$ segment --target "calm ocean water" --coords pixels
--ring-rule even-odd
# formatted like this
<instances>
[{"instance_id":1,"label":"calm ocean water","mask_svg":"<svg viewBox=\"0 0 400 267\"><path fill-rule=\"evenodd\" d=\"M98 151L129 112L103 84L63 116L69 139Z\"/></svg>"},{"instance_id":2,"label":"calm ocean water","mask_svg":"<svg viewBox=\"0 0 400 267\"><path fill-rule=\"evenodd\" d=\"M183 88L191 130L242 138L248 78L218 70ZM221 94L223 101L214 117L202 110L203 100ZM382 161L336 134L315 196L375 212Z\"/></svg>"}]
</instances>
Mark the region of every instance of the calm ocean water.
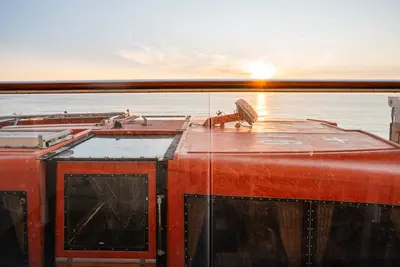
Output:
<instances>
[{"instance_id":1,"label":"calm ocean water","mask_svg":"<svg viewBox=\"0 0 400 267\"><path fill-rule=\"evenodd\" d=\"M133 114L144 115L156 115L160 114L177 115L213 115L218 109L227 113L235 109L235 101L239 98L244 98L255 108L261 117L282 118L310 118L327 120L337 122L340 127L365 130L378 135L384 138L388 138L389 132L390 114L391 110L388 104L388 94L293 94L250 93L246 94L81 94L59 95L0 95L0 115L15 114L69 112L93 112L124 111L128 108Z\"/></svg>"}]
</instances>

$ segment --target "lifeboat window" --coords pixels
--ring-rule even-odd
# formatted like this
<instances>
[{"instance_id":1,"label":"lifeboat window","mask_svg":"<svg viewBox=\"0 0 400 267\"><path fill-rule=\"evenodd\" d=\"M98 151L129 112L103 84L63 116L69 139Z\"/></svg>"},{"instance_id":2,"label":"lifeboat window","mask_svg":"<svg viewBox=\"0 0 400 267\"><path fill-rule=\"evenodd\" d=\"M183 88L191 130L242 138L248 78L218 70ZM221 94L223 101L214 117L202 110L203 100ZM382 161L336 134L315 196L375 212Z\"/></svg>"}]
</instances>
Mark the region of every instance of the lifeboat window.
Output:
<instances>
[{"instance_id":1,"label":"lifeboat window","mask_svg":"<svg viewBox=\"0 0 400 267\"><path fill-rule=\"evenodd\" d=\"M385 205L339 203L325 204L319 203L316 208L315 229L314 233L316 244L313 258L318 266L352 266L367 267L372 266L376 267L381 266L400 266L400 207L393 207Z\"/></svg>"},{"instance_id":2,"label":"lifeboat window","mask_svg":"<svg viewBox=\"0 0 400 267\"><path fill-rule=\"evenodd\" d=\"M0 262L0 266L27 266L28 259L27 228L27 212L26 208L27 206L25 192L0 191Z\"/></svg>"},{"instance_id":3,"label":"lifeboat window","mask_svg":"<svg viewBox=\"0 0 400 267\"><path fill-rule=\"evenodd\" d=\"M231 197L215 196L209 197L198 195L185 195L185 226L186 266L208 266L210 262L214 267L223 266L249 266L253 267L264 266L312 266L331 267L348 266L367 267L400 266L400 207L396 206L354 203L277 199Z\"/></svg>"},{"instance_id":4,"label":"lifeboat window","mask_svg":"<svg viewBox=\"0 0 400 267\"><path fill-rule=\"evenodd\" d=\"M111 136L107 135L97 135L58 155L57 158L95 159L101 159L108 158L112 159L119 158L155 158L162 157L165 155L173 140L176 135L115 135Z\"/></svg>"},{"instance_id":5,"label":"lifeboat window","mask_svg":"<svg viewBox=\"0 0 400 267\"><path fill-rule=\"evenodd\" d=\"M185 198L186 242L186 266L207 266L210 261L214 267L223 266L250 266L254 267L263 266L300 266L306 259L305 243L307 239L307 235L303 228L307 225L306 221L308 213L309 203L298 201L277 201L266 199L259 199L235 197L213 197L210 202L206 197L189 195Z\"/></svg>"},{"instance_id":6,"label":"lifeboat window","mask_svg":"<svg viewBox=\"0 0 400 267\"><path fill-rule=\"evenodd\" d=\"M113 250L148 251L148 184L147 175L67 175L65 177L65 249L92 250Z\"/></svg>"}]
</instances>

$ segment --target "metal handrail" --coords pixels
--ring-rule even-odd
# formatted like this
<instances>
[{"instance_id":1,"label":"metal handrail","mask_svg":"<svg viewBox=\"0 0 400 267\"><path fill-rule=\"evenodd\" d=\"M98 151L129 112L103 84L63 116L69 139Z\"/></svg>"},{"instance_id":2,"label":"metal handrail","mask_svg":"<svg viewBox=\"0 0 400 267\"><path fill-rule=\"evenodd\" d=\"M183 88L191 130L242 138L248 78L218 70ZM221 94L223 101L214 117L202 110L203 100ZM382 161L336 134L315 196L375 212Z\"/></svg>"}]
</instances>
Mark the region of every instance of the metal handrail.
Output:
<instances>
[{"instance_id":1,"label":"metal handrail","mask_svg":"<svg viewBox=\"0 0 400 267\"><path fill-rule=\"evenodd\" d=\"M19 114L21 115L16 114L12 115L0 116L0 120L13 119L22 119L43 118L65 118L82 117L86 118L86 117L90 118L97 117L101 118L106 117L116 116L126 114L123 112L109 112L97 113L93 112L95 113L60 113L38 114Z\"/></svg>"},{"instance_id":2,"label":"metal handrail","mask_svg":"<svg viewBox=\"0 0 400 267\"><path fill-rule=\"evenodd\" d=\"M220 92L306 92L355 93L368 93L372 92L389 93L400 93L400 80L278 80L274 79L272 80L147 80L103 81L99 80L95 81L66 81L32 82L0 82L0 94L29 94L74 93L183 93L194 92L198 93L203 92L207 93Z\"/></svg>"}]
</instances>

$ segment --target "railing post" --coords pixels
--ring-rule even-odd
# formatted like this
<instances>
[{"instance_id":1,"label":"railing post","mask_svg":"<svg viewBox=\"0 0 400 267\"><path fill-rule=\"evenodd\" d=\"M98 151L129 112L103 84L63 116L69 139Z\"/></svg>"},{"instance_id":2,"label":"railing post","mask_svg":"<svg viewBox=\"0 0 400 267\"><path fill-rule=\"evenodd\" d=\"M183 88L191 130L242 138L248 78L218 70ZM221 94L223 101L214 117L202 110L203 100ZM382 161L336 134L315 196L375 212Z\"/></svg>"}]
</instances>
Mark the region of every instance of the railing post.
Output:
<instances>
[{"instance_id":1,"label":"railing post","mask_svg":"<svg viewBox=\"0 0 400 267\"><path fill-rule=\"evenodd\" d=\"M389 137L391 141L398 143L400 143L400 97L389 97L389 102L388 100L389 105L392 109L391 114L390 133Z\"/></svg>"}]
</instances>

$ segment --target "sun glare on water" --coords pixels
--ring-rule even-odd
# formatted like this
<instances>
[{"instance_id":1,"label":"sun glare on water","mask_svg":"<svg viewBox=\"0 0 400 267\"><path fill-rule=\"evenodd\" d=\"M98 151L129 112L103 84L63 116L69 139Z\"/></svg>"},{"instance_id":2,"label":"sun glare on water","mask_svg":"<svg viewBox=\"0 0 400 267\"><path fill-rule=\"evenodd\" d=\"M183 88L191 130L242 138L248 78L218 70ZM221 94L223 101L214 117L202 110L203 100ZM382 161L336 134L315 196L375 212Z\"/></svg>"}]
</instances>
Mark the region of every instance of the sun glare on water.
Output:
<instances>
[{"instance_id":1,"label":"sun glare on water","mask_svg":"<svg viewBox=\"0 0 400 267\"><path fill-rule=\"evenodd\" d=\"M256 79L268 79L273 77L276 73L276 69L272 64L263 62L251 62L243 69L248 73L249 73L251 78Z\"/></svg>"}]
</instances>

